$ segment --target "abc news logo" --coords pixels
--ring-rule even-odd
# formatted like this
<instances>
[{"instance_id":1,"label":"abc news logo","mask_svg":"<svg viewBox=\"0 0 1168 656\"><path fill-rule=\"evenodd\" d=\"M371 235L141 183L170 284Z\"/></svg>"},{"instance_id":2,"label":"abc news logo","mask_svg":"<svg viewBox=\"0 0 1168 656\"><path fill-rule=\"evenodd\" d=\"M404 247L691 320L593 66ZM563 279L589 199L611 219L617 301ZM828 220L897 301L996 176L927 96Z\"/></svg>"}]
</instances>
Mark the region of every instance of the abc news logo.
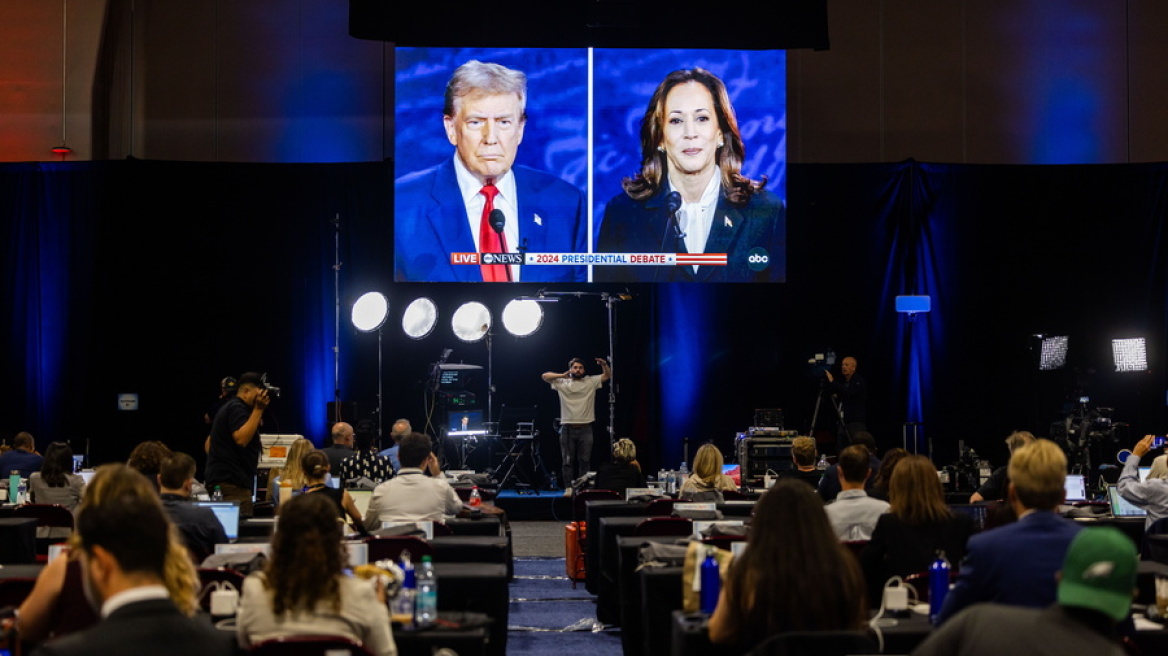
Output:
<instances>
[{"instance_id":1,"label":"abc news logo","mask_svg":"<svg viewBox=\"0 0 1168 656\"><path fill-rule=\"evenodd\" d=\"M748 253L746 259L749 268L753 271L757 272L762 271L768 268L770 263L769 252L763 248L757 247L751 249Z\"/></svg>"},{"instance_id":2,"label":"abc news logo","mask_svg":"<svg viewBox=\"0 0 1168 656\"><path fill-rule=\"evenodd\" d=\"M471 264L494 265L521 265L525 264L525 256L521 253L451 253L451 260L452 264Z\"/></svg>"}]
</instances>

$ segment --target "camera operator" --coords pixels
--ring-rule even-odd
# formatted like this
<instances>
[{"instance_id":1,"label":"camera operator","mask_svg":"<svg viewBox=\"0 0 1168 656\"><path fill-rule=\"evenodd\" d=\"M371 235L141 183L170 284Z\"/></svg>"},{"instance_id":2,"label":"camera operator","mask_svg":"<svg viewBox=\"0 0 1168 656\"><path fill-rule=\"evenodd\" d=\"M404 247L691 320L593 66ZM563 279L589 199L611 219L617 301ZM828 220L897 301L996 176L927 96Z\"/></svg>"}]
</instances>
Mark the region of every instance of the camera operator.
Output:
<instances>
[{"instance_id":1,"label":"camera operator","mask_svg":"<svg viewBox=\"0 0 1168 656\"><path fill-rule=\"evenodd\" d=\"M251 517L253 513L253 488L262 447L258 436L263 414L270 402L269 390L262 376L254 372L248 372L239 377L236 396L228 401L215 416L208 444L206 471L206 487L210 492L219 487L225 501L240 501L241 517Z\"/></svg>"}]
</instances>

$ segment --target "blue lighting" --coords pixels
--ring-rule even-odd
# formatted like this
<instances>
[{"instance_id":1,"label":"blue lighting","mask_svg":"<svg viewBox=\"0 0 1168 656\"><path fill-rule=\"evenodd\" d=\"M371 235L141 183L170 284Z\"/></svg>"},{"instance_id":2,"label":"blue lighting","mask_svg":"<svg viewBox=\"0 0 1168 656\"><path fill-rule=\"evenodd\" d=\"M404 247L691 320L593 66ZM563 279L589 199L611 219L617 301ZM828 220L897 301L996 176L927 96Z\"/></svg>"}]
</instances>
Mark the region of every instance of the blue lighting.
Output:
<instances>
[{"instance_id":1,"label":"blue lighting","mask_svg":"<svg viewBox=\"0 0 1168 656\"><path fill-rule=\"evenodd\" d=\"M686 437L700 437L688 434L700 423L703 397L703 382L706 377L707 361L702 347L708 344L713 327L709 324L717 314L713 309L717 285L659 284L657 298L658 361L657 365L661 412L662 440L660 446L660 461L662 466L675 468L682 458L682 439Z\"/></svg>"}]
</instances>

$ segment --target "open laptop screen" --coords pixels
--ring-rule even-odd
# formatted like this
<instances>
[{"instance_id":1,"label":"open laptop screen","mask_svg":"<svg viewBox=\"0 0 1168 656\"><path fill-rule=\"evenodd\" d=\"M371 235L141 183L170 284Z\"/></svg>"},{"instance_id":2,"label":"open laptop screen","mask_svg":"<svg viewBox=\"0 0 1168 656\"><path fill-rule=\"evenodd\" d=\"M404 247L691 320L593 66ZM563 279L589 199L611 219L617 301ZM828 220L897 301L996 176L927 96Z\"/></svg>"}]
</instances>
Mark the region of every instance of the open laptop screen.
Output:
<instances>
[{"instance_id":1,"label":"open laptop screen","mask_svg":"<svg viewBox=\"0 0 1168 656\"><path fill-rule=\"evenodd\" d=\"M238 538L239 531L240 511L238 502L224 501L191 501L194 505L208 508L212 511L223 526L225 532L229 540L234 540Z\"/></svg>"},{"instance_id":2,"label":"open laptop screen","mask_svg":"<svg viewBox=\"0 0 1168 656\"><path fill-rule=\"evenodd\" d=\"M1067 474L1065 480L1064 486L1065 490L1065 500L1068 502L1085 501L1087 498L1084 475L1078 474Z\"/></svg>"},{"instance_id":3,"label":"open laptop screen","mask_svg":"<svg viewBox=\"0 0 1168 656\"><path fill-rule=\"evenodd\" d=\"M1111 512L1114 517L1146 517L1146 511L1130 503L1119 494L1117 486L1109 485L1107 488L1107 496Z\"/></svg>"}]
</instances>

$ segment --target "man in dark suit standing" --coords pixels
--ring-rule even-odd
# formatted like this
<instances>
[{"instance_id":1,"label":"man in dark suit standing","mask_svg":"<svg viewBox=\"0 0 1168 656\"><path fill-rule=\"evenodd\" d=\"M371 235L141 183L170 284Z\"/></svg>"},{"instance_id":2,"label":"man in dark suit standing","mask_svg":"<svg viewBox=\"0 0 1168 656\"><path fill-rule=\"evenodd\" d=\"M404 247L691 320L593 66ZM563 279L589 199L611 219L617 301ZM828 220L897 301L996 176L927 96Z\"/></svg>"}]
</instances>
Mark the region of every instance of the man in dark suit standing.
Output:
<instances>
[{"instance_id":1,"label":"man in dark suit standing","mask_svg":"<svg viewBox=\"0 0 1168 656\"><path fill-rule=\"evenodd\" d=\"M1049 440L1039 439L1018 449L1012 456L1008 468L1008 498L1019 518L1017 522L993 529L972 537L956 583L947 596L937 620L938 625L973 603L985 602L1039 608L1055 603L1057 588L1056 573L1061 567L1071 542L1081 529L1075 522L1060 517L1055 510L1065 497L1064 484L1067 466L1066 458L1061 448Z\"/></svg>"},{"instance_id":2,"label":"man in dark suit standing","mask_svg":"<svg viewBox=\"0 0 1168 656\"><path fill-rule=\"evenodd\" d=\"M497 64L471 60L458 68L447 84L442 118L447 138L456 149L452 158L424 171L409 174L395 181L395 280L445 282L577 282L586 280L586 267L562 265L522 266L493 264L453 264L452 253L582 253L587 251L587 224L582 194L576 187L553 175L513 164L526 126L526 74Z\"/></svg>"},{"instance_id":3,"label":"man in dark suit standing","mask_svg":"<svg viewBox=\"0 0 1168 656\"><path fill-rule=\"evenodd\" d=\"M87 592L95 604L100 604L101 620L96 626L49 643L34 653L45 656L76 656L117 654L127 656L166 654L170 656L208 656L233 654L233 634L219 631L209 623L183 615L171 599L163 583L170 525L158 500L127 495L108 499L106 503L83 505L77 516L77 529ZM108 470L97 475L139 475L120 465L111 465L124 471Z\"/></svg>"}]
</instances>

